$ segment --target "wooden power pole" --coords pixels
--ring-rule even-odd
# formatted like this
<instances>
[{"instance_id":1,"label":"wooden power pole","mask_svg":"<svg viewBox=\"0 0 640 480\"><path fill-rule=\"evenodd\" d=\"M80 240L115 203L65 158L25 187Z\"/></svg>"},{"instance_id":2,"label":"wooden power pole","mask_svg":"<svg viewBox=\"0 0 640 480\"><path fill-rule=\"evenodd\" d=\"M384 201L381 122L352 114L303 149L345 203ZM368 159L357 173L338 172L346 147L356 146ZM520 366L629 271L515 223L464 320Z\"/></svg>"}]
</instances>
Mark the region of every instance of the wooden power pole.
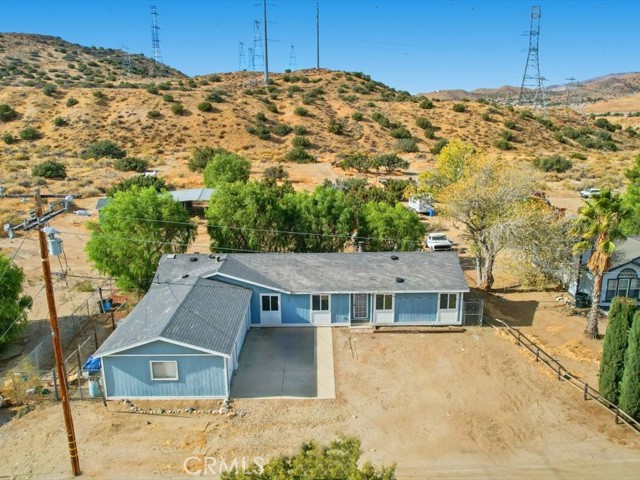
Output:
<instances>
[{"instance_id":1,"label":"wooden power pole","mask_svg":"<svg viewBox=\"0 0 640 480\"><path fill-rule=\"evenodd\" d=\"M68 393L66 376L59 332L49 259L46 235L40 224L38 228L41 259L48 308L52 337L53 347L58 379L60 386L60 395L62 404L72 471L75 476L80 475L79 459ZM35 191L36 211L37 218L43 217L42 198L38 188Z\"/></svg>"}]
</instances>

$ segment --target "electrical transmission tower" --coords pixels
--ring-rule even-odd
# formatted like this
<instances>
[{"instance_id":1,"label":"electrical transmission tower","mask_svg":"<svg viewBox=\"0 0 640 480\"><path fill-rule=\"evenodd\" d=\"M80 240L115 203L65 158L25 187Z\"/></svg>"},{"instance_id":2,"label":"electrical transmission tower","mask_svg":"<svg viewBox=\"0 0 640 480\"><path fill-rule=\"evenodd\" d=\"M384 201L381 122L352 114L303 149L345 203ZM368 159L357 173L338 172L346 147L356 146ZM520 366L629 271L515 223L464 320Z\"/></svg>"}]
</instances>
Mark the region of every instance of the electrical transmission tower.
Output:
<instances>
[{"instance_id":1,"label":"electrical transmission tower","mask_svg":"<svg viewBox=\"0 0 640 480\"><path fill-rule=\"evenodd\" d=\"M130 55L128 51L128 47L126 45L122 45L121 48L122 52L123 52L122 56L122 60L121 64L123 73L126 76L130 76L132 71L132 67Z\"/></svg>"},{"instance_id":2,"label":"electrical transmission tower","mask_svg":"<svg viewBox=\"0 0 640 480\"><path fill-rule=\"evenodd\" d=\"M566 96L565 107L577 107L582 104L582 84L574 77L570 77L566 79L569 82L566 87Z\"/></svg>"},{"instance_id":3,"label":"electrical transmission tower","mask_svg":"<svg viewBox=\"0 0 640 480\"><path fill-rule=\"evenodd\" d=\"M158 24L158 15L157 8L153 5L149 8L151 8L151 22L152 44L152 59L153 61L151 69L151 76L155 76L157 68L157 64L162 64L163 62L160 50L160 46L159 33L160 28Z\"/></svg>"},{"instance_id":4,"label":"electrical transmission tower","mask_svg":"<svg viewBox=\"0 0 640 480\"><path fill-rule=\"evenodd\" d=\"M239 42L239 55L238 70L241 71L245 70L247 68L246 65L246 58L244 46L244 42Z\"/></svg>"},{"instance_id":5,"label":"electrical transmission tower","mask_svg":"<svg viewBox=\"0 0 640 480\"><path fill-rule=\"evenodd\" d=\"M294 45L291 45L290 49L289 62L289 70L293 71L297 69L297 65L295 53Z\"/></svg>"},{"instance_id":6,"label":"electrical transmission tower","mask_svg":"<svg viewBox=\"0 0 640 480\"><path fill-rule=\"evenodd\" d=\"M261 70L264 66L264 48L261 30L261 23L259 20L255 20L254 23L253 54L254 60L253 64L254 70Z\"/></svg>"},{"instance_id":7,"label":"electrical transmission tower","mask_svg":"<svg viewBox=\"0 0 640 480\"><path fill-rule=\"evenodd\" d=\"M521 105L529 104L536 108L545 109L545 96L543 84L543 78L540 73L539 58L539 42L540 30L541 6L532 6L531 15L530 29L528 33L529 37L529 45L526 63L519 96L518 103Z\"/></svg>"}]
</instances>

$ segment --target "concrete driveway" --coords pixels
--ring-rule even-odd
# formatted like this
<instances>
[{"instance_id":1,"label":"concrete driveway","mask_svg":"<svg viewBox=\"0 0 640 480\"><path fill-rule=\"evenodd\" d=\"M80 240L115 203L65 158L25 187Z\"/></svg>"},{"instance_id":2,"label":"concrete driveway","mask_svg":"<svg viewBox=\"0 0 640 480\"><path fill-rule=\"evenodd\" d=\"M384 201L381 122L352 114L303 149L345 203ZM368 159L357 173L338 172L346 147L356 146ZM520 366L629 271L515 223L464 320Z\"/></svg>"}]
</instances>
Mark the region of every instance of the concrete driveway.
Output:
<instances>
[{"instance_id":1,"label":"concrete driveway","mask_svg":"<svg viewBox=\"0 0 640 480\"><path fill-rule=\"evenodd\" d=\"M335 398L332 337L332 328L297 327L293 328L278 327L276 328L252 328L248 333L240 356L238 368L232 380L231 398Z\"/></svg>"}]
</instances>

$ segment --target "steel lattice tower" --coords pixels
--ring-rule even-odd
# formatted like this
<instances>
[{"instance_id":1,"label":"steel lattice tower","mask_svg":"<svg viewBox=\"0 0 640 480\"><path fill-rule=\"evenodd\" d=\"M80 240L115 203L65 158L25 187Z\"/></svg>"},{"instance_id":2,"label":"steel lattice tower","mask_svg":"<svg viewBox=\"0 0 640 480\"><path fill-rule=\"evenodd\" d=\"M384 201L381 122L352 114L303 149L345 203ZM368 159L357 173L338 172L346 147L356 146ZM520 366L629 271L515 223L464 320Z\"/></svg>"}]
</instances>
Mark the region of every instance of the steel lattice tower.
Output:
<instances>
[{"instance_id":1,"label":"steel lattice tower","mask_svg":"<svg viewBox=\"0 0 640 480\"><path fill-rule=\"evenodd\" d=\"M130 55L128 51L128 47L126 45L122 45L121 47L122 53L123 51L121 66L122 66L122 70L125 76L127 76L131 75L132 69L132 67Z\"/></svg>"},{"instance_id":2,"label":"steel lattice tower","mask_svg":"<svg viewBox=\"0 0 640 480\"><path fill-rule=\"evenodd\" d=\"M160 28L158 24L158 15L157 8L153 5L150 7L151 11L151 22L152 44L152 58L153 62L151 72L152 77L156 72L156 68L158 63L162 64L163 62L160 50L160 46L159 33Z\"/></svg>"},{"instance_id":3,"label":"steel lattice tower","mask_svg":"<svg viewBox=\"0 0 640 480\"><path fill-rule=\"evenodd\" d=\"M259 20L255 20L254 23L253 54L254 58L254 70L261 70L264 66L264 49L261 30L261 23Z\"/></svg>"},{"instance_id":4,"label":"steel lattice tower","mask_svg":"<svg viewBox=\"0 0 640 480\"><path fill-rule=\"evenodd\" d=\"M246 57L245 53L244 44L243 42L239 42L239 54L238 71L242 71L246 69Z\"/></svg>"},{"instance_id":5,"label":"steel lattice tower","mask_svg":"<svg viewBox=\"0 0 640 480\"><path fill-rule=\"evenodd\" d=\"M540 30L541 6L533 6L531 12L531 17L529 35L529 45L526 63L519 96L518 103L522 105L528 104L543 109L545 108L545 96L543 84L543 78L540 73L539 58L539 42Z\"/></svg>"},{"instance_id":6,"label":"steel lattice tower","mask_svg":"<svg viewBox=\"0 0 640 480\"><path fill-rule=\"evenodd\" d=\"M297 69L297 63L295 53L294 45L291 45L290 47L289 64L289 68L292 72L293 71Z\"/></svg>"}]
</instances>

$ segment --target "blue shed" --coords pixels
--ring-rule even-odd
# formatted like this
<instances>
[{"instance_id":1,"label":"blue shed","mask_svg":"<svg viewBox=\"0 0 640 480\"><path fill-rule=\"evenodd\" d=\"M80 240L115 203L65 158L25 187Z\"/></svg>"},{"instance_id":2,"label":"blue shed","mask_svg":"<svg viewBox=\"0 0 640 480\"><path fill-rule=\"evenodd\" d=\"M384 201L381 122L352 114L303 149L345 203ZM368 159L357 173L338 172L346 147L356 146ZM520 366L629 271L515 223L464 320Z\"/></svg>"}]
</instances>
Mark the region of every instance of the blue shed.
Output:
<instances>
[{"instance_id":1,"label":"blue shed","mask_svg":"<svg viewBox=\"0 0 640 480\"><path fill-rule=\"evenodd\" d=\"M238 359L250 321L250 308L251 291L205 278L187 276L167 282L157 281L130 314L118 327L93 356L102 360L102 378L105 395L108 399L184 398L201 399L228 398L232 374L237 367Z\"/></svg>"}]
</instances>

